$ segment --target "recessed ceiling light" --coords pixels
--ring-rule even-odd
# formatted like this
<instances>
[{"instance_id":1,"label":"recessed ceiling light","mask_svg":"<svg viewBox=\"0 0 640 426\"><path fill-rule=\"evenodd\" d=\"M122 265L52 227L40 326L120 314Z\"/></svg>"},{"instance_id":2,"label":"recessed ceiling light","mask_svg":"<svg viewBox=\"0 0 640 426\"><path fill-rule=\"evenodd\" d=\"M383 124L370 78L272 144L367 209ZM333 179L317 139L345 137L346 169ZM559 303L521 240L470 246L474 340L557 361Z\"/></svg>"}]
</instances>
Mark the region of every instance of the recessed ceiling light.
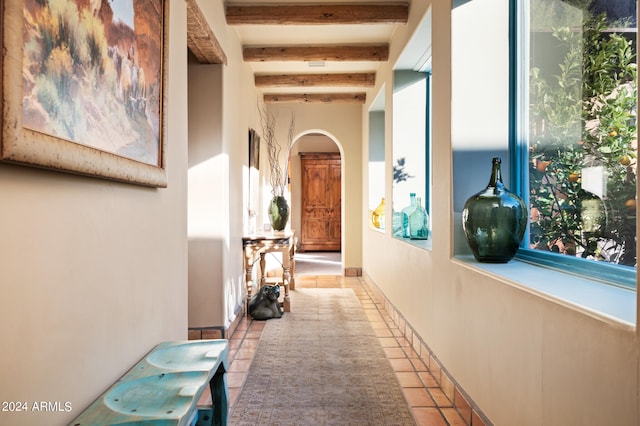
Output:
<instances>
[{"instance_id":1,"label":"recessed ceiling light","mask_svg":"<svg viewBox=\"0 0 640 426\"><path fill-rule=\"evenodd\" d=\"M309 61L308 64L309 67L324 67L326 66L326 62L324 61Z\"/></svg>"}]
</instances>

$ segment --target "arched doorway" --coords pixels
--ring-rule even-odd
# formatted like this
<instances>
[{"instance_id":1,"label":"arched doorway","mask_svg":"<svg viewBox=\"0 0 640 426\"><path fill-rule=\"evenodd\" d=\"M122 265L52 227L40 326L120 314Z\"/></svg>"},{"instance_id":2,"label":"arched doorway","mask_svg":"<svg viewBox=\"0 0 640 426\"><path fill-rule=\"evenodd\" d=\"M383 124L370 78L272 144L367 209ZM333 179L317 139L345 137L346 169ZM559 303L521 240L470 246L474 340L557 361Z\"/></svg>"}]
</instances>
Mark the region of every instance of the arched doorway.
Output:
<instances>
[{"instance_id":1,"label":"arched doorway","mask_svg":"<svg viewBox=\"0 0 640 426\"><path fill-rule=\"evenodd\" d=\"M335 266L327 269L342 275L342 240L343 204L341 195L343 191L343 175L342 148L339 142L330 133L320 130L308 130L296 136L289 158L289 189L291 196L291 226L296 232L298 236L300 252L314 252L313 258L319 259L319 263ZM303 204L309 195L303 184L303 164L309 164L309 158L332 158L337 159L337 173L332 171L333 179L326 182L327 188L328 200L337 196L337 204L331 207L331 214L327 211L327 215L334 215L326 218L326 229L329 234L333 234L336 241L331 242L328 234L326 244L305 243L304 237L309 235L309 225L304 221L308 219L308 203L303 212ZM317 217L313 216L319 228L323 228L324 221L318 221ZM336 169L336 163L334 159L329 167ZM323 209L318 209L319 214L323 214ZM320 237L315 243L325 239ZM307 256L301 254L301 260Z\"/></svg>"}]
</instances>

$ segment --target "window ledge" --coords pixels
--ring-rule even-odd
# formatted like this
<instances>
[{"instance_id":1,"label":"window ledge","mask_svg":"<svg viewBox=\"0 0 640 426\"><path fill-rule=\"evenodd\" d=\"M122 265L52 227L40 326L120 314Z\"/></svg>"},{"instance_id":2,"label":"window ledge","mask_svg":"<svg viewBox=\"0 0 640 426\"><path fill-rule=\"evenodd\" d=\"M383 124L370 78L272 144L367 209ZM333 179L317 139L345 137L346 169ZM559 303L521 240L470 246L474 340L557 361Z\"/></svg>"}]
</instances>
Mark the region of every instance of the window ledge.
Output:
<instances>
[{"instance_id":1,"label":"window ledge","mask_svg":"<svg viewBox=\"0 0 640 426\"><path fill-rule=\"evenodd\" d=\"M605 284L601 282L583 277L535 265L514 259L508 263L496 264L479 262L471 255L455 256L454 261L462 266L482 271L525 290L593 317L629 330L635 330L637 297L636 292L632 290Z\"/></svg>"},{"instance_id":2,"label":"window ledge","mask_svg":"<svg viewBox=\"0 0 640 426\"><path fill-rule=\"evenodd\" d=\"M398 236L394 236L395 239L417 247L422 248L428 250L432 250L432 239L430 236L428 239L424 240L416 240L408 238L406 238Z\"/></svg>"}]
</instances>

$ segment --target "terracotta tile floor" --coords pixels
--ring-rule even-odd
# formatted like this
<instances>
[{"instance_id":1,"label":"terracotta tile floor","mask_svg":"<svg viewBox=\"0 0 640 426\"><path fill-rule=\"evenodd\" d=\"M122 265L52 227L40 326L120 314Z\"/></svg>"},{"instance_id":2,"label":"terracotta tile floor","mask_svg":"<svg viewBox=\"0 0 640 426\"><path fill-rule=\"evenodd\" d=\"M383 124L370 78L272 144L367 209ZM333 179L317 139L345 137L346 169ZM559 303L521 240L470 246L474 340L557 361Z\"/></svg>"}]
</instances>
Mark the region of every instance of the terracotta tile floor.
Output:
<instances>
[{"instance_id":1,"label":"terracotta tile floor","mask_svg":"<svg viewBox=\"0 0 640 426\"><path fill-rule=\"evenodd\" d=\"M360 277L326 276L296 276L296 288L352 288L360 300L387 356L396 373L397 378L418 425L439 426L449 426L468 425L433 377L427 367L419 358L387 313L379 309L369 296ZM263 329L265 325L265 321L254 321L249 317L245 317L241 322L229 340L229 354L230 368L228 374L228 384L231 410L241 390L248 372Z\"/></svg>"}]
</instances>

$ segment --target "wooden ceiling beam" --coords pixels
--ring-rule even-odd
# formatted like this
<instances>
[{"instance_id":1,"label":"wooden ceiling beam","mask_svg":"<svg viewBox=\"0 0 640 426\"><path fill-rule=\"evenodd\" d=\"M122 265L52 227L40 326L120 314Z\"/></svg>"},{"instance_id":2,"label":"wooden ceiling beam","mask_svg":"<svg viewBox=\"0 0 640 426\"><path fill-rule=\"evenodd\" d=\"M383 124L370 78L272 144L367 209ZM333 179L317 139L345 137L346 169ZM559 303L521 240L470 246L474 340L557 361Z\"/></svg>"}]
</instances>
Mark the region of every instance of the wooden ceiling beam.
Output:
<instances>
[{"instance_id":1,"label":"wooden ceiling beam","mask_svg":"<svg viewBox=\"0 0 640 426\"><path fill-rule=\"evenodd\" d=\"M227 64L227 59L225 54L202 12L195 0L186 0L187 10L187 46L201 64Z\"/></svg>"},{"instance_id":2,"label":"wooden ceiling beam","mask_svg":"<svg viewBox=\"0 0 640 426\"><path fill-rule=\"evenodd\" d=\"M409 6L407 2L396 2L394 3L383 3L303 4L288 3L284 4L256 5L235 4L231 3L226 6L226 20L229 25L251 24L264 25L298 25L353 24L402 23L407 23Z\"/></svg>"},{"instance_id":3,"label":"wooden ceiling beam","mask_svg":"<svg viewBox=\"0 0 640 426\"><path fill-rule=\"evenodd\" d=\"M264 94L263 98L265 103L306 103L345 104L364 104L366 100L366 93L327 93L305 94L291 94Z\"/></svg>"},{"instance_id":4,"label":"wooden ceiling beam","mask_svg":"<svg viewBox=\"0 0 640 426\"><path fill-rule=\"evenodd\" d=\"M255 75L255 84L257 88L270 87L326 87L330 86L337 87L357 86L362 87L371 87L375 85L375 73L338 73L316 74L279 74Z\"/></svg>"},{"instance_id":5,"label":"wooden ceiling beam","mask_svg":"<svg viewBox=\"0 0 640 426\"><path fill-rule=\"evenodd\" d=\"M389 45L381 45L345 46L340 45L336 46L294 46L264 47L246 46L243 50L244 61L251 62L288 61L378 61L387 61L389 56Z\"/></svg>"}]
</instances>

